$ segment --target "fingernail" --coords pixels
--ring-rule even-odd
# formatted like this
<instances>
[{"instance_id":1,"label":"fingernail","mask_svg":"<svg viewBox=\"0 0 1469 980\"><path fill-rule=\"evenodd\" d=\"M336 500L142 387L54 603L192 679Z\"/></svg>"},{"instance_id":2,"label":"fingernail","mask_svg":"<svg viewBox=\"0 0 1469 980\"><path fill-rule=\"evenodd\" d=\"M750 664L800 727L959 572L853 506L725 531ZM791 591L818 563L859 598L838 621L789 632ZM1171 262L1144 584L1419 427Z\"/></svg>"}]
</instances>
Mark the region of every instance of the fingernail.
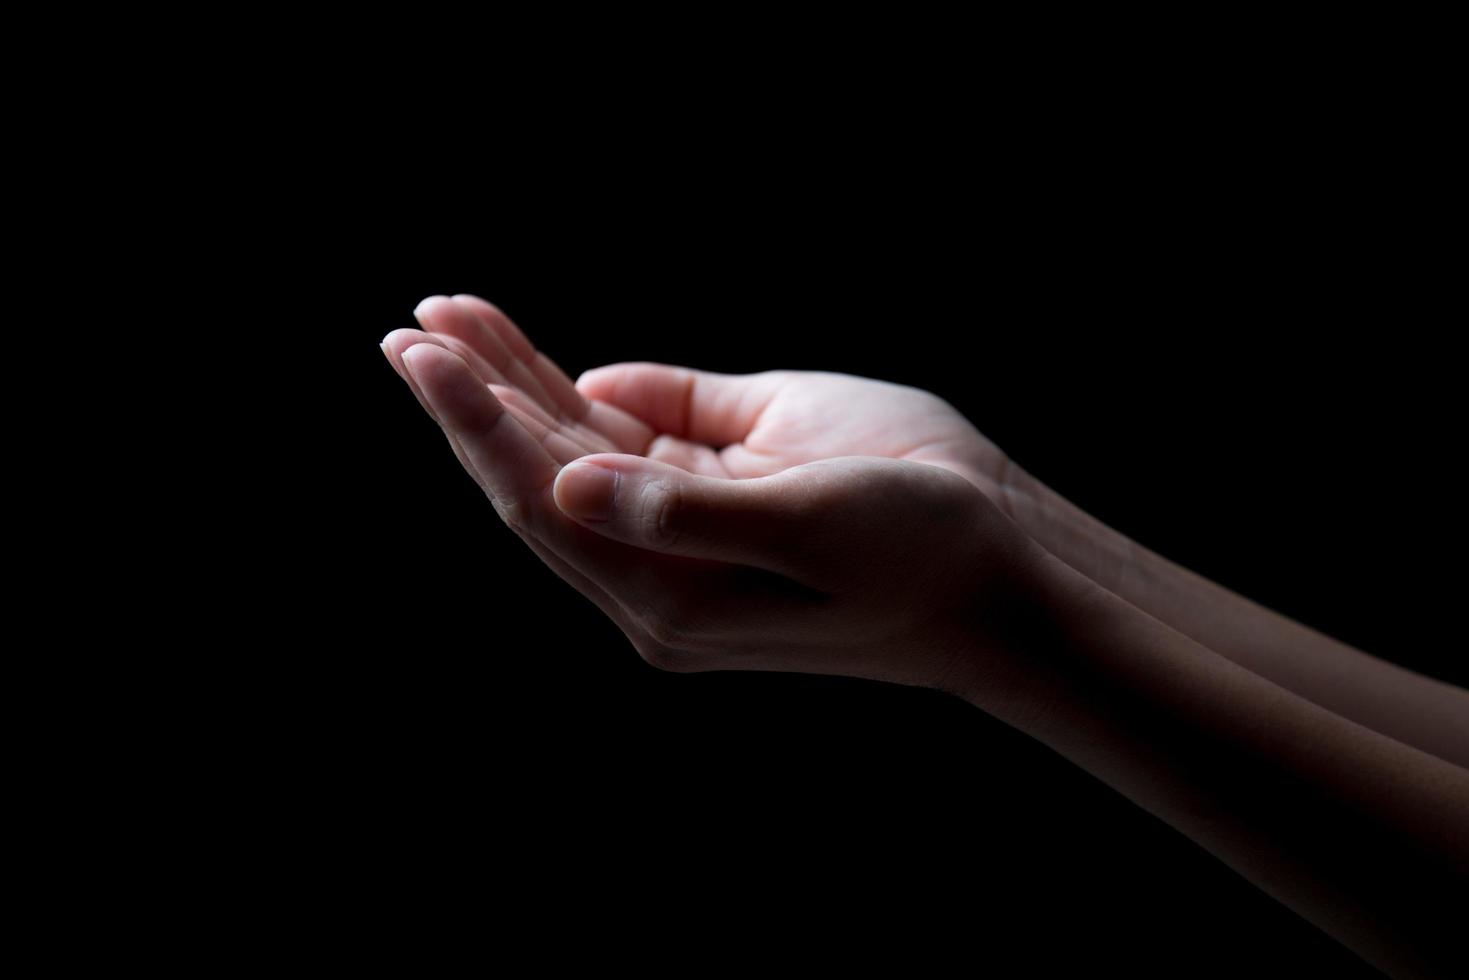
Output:
<instances>
[{"instance_id":1,"label":"fingernail","mask_svg":"<svg viewBox=\"0 0 1469 980\"><path fill-rule=\"evenodd\" d=\"M416 373L413 367L413 363L417 356L414 352L425 344L416 344L407 348L400 354L400 358L407 373L416 381Z\"/></svg>"},{"instance_id":2,"label":"fingernail","mask_svg":"<svg viewBox=\"0 0 1469 980\"><path fill-rule=\"evenodd\" d=\"M413 312L414 317L422 326L424 318L424 312L425 308L437 300L446 300L450 297L441 294L437 294L425 298L418 303Z\"/></svg>"},{"instance_id":3,"label":"fingernail","mask_svg":"<svg viewBox=\"0 0 1469 980\"><path fill-rule=\"evenodd\" d=\"M612 517L620 475L617 471L593 464L571 465L563 470L556 482L554 491L555 499L562 510L575 517L590 521L605 521Z\"/></svg>"}]
</instances>

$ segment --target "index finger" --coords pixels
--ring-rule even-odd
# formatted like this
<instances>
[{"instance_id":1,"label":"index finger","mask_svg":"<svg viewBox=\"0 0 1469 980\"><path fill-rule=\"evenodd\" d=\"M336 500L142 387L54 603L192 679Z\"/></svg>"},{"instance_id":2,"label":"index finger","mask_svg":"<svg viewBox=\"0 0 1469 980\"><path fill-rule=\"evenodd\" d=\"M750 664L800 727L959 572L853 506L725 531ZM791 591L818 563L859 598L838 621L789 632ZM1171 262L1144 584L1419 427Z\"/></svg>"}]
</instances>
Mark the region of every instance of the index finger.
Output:
<instances>
[{"instance_id":1,"label":"index finger","mask_svg":"<svg viewBox=\"0 0 1469 980\"><path fill-rule=\"evenodd\" d=\"M405 350L400 358L450 438L462 448L473 476L490 497L508 525L516 528L526 526L545 510L538 498L547 497L560 467L544 446L522 427L460 356L431 343L420 343Z\"/></svg>"}]
</instances>

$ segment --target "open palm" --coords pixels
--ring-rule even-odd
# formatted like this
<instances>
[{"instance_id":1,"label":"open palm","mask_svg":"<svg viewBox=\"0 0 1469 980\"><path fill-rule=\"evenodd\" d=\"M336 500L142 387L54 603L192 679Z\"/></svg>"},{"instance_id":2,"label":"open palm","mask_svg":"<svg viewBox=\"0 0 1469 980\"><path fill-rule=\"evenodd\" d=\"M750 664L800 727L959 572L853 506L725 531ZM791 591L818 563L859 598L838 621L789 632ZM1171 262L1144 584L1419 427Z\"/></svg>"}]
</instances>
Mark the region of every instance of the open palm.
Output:
<instances>
[{"instance_id":1,"label":"open palm","mask_svg":"<svg viewBox=\"0 0 1469 980\"><path fill-rule=\"evenodd\" d=\"M619 363L591 369L573 383L500 309L475 296L461 294L424 300L414 314L426 330L395 330L384 342L390 360L415 343L433 342L461 356L521 425L562 465L587 454L611 453L639 454L701 475L738 479L766 476L803 463L840 456L877 456L939 465L963 476L995 499L1007 465L1005 455L942 398L913 387L833 372L780 370L738 375L646 362Z\"/></svg>"},{"instance_id":2,"label":"open palm","mask_svg":"<svg viewBox=\"0 0 1469 980\"><path fill-rule=\"evenodd\" d=\"M574 383L495 306L472 295L429 297L414 312L424 329L396 329L382 341L386 357L443 432L464 468L483 488L500 517L550 568L607 613L648 663L670 670L759 669L835 673L946 689L952 668L963 657L962 635L945 625L967 621L974 596L1023 565L1029 544L994 505L1008 467L1003 455L941 398L911 387L835 373L773 370L739 376L646 362L613 364L587 371Z\"/></svg>"}]
</instances>

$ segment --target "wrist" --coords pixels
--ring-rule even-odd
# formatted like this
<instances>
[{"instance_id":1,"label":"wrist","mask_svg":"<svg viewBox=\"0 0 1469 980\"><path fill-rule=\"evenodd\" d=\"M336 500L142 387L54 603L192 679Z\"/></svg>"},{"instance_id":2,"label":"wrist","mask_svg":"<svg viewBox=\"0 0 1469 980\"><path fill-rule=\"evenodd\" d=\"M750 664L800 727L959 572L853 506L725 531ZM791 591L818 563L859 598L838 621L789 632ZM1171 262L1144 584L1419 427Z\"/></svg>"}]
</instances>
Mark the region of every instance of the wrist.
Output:
<instances>
[{"instance_id":1,"label":"wrist","mask_svg":"<svg viewBox=\"0 0 1469 980\"><path fill-rule=\"evenodd\" d=\"M1120 582L1135 582L1144 568L1145 551L1124 535L1095 518L1031 475L1012 463L1002 490L1007 515L1042 547L1076 571L1106 589L1115 591Z\"/></svg>"},{"instance_id":2,"label":"wrist","mask_svg":"<svg viewBox=\"0 0 1469 980\"><path fill-rule=\"evenodd\" d=\"M938 688L955 695L1006 722L1031 734L1044 717L1046 705L1065 687L1074 635L1113 612L1119 599L1027 537L1015 551L1005 575L996 577L983 552L980 556L982 567L960 621L955 654Z\"/></svg>"}]
</instances>

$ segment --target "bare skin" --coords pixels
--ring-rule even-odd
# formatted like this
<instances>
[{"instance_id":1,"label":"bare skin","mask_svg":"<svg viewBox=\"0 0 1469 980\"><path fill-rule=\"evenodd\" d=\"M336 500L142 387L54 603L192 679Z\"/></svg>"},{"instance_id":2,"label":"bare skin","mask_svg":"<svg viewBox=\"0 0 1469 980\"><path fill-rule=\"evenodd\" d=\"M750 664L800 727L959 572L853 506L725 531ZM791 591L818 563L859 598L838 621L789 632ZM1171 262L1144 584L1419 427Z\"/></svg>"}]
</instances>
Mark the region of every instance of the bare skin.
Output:
<instances>
[{"instance_id":1,"label":"bare skin","mask_svg":"<svg viewBox=\"0 0 1469 980\"><path fill-rule=\"evenodd\" d=\"M754 669L846 674L946 690L1036 737L1173 825L1272 894L1394 976L1435 976L1453 959L1452 929L1429 895L1469 874L1469 772L1462 768L1469 695L1325 638L1148 553L1068 505L1020 470L944 401L919 389L822 372L773 371L740 377L646 363L608 365L571 381L498 309L475 296L431 297L415 313L425 330L394 330L383 349L506 521L539 556L615 621L646 661L668 671Z\"/></svg>"},{"instance_id":2,"label":"bare skin","mask_svg":"<svg viewBox=\"0 0 1469 980\"><path fill-rule=\"evenodd\" d=\"M642 386L626 396L651 398L639 406L653 425L606 401L577 404L578 390L548 367L504 360L498 346L479 356L454 333L399 330L384 340L385 351L442 426L465 467L484 485L499 513L549 565L613 619L648 662L668 670L761 669L840 674L922 686L935 686L963 639L952 630L960 608L972 604L972 583L955 573L969 558L955 553L952 566L935 559L956 536L990 535L996 551L1042 552L975 491L971 482L948 469L876 455L838 454L841 443L818 431L791 443L745 440L755 430L779 431L780 420L816 410L804 377L782 371L759 376L754 395L743 377L697 375L698 400L688 399L689 373L677 388ZM591 520L572 508L585 497L579 477L606 471L608 462L619 472L621 509L613 520ZM906 537L879 533L895 512L915 513L924 518ZM460 313L436 302L432 327ZM619 380L641 381L643 370L637 366ZM654 425L675 425L679 433L656 433ZM911 393L920 410L933 396ZM718 528L719 543L706 544L707 531ZM863 563L849 560L857 547L864 550ZM695 636L701 647L696 655L686 649Z\"/></svg>"},{"instance_id":3,"label":"bare skin","mask_svg":"<svg viewBox=\"0 0 1469 980\"><path fill-rule=\"evenodd\" d=\"M401 352L420 341L441 344L467 360L505 407L562 465L591 453L637 454L703 475L738 479L771 475L787 468L837 456L876 456L926 463L956 472L978 488L1041 546L1098 584L1215 652L1329 710L1449 761L1469 768L1469 692L1368 654L1274 612L1159 556L1088 515L1027 473L940 397L912 387L828 372L771 371L743 377L657 364L625 363L591 369L573 383L502 311L476 296L427 298L414 313L425 330L396 330L385 339L385 351L401 373Z\"/></svg>"}]
</instances>

